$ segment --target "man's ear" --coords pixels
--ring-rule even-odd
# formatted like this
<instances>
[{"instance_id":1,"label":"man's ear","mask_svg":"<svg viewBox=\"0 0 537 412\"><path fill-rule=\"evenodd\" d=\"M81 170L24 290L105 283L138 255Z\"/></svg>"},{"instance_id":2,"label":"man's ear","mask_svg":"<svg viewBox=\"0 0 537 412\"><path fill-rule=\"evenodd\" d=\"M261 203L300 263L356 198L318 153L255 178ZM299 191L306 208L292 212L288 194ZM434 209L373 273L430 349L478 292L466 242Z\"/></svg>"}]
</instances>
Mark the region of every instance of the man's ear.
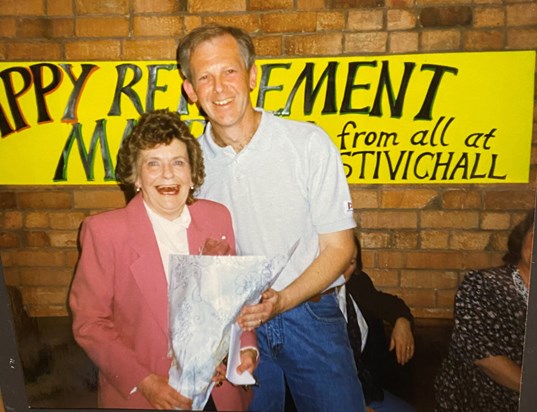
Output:
<instances>
[{"instance_id":1,"label":"man's ear","mask_svg":"<svg viewBox=\"0 0 537 412\"><path fill-rule=\"evenodd\" d=\"M183 82L183 87L188 97L191 101L191 102L196 103L198 99L197 95L191 82L187 79L186 78Z\"/></svg>"},{"instance_id":2,"label":"man's ear","mask_svg":"<svg viewBox=\"0 0 537 412\"><path fill-rule=\"evenodd\" d=\"M257 82L257 67L254 62L250 70L249 77L249 85L251 90L254 90L256 86Z\"/></svg>"}]
</instances>

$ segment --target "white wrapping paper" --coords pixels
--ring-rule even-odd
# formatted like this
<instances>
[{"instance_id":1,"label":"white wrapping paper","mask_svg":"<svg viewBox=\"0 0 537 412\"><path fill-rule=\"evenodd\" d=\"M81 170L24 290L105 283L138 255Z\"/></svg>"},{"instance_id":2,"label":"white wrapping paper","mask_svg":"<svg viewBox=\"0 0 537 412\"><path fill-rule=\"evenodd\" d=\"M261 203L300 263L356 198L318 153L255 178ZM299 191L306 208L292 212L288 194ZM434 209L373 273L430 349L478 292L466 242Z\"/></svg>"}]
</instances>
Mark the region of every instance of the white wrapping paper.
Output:
<instances>
[{"instance_id":1,"label":"white wrapping paper","mask_svg":"<svg viewBox=\"0 0 537 412\"><path fill-rule=\"evenodd\" d=\"M271 286L286 265L296 246L296 243L287 255L270 258L259 256L216 256L194 255L171 255L170 260L169 303L170 340L173 359L169 374L169 384L183 395L193 399L193 410L201 410L205 406L213 386L212 378L216 368L228 354L231 328L243 306L256 303L260 300L262 292Z\"/></svg>"}]
</instances>

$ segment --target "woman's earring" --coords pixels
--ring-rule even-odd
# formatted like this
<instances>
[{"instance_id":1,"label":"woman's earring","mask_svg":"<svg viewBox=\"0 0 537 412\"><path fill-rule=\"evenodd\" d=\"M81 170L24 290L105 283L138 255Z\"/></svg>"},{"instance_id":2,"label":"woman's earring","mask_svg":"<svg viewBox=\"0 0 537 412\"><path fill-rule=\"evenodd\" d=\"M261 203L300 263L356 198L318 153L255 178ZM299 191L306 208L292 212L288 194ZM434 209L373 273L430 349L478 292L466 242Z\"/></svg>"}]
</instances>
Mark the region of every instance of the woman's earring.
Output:
<instances>
[{"instance_id":1,"label":"woman's earring","mask_svg":"<svg viewBox=\"0 0 537 412\"><path fill-rule=\"evenodd\" d=\"M141 191L141 187L139 186L135 186L135 190L137 194L138 193Z\"/></svg>"},{"instance_id":2,"label":"woman's earring","mask_svg":"<svg viewBox=\"0 0 537 412\"><path fill-rule=\"evenodd\" d=\"M192 190L194 190L194 185L191 185L190 188Z\"/></svg>"}]
</instances>

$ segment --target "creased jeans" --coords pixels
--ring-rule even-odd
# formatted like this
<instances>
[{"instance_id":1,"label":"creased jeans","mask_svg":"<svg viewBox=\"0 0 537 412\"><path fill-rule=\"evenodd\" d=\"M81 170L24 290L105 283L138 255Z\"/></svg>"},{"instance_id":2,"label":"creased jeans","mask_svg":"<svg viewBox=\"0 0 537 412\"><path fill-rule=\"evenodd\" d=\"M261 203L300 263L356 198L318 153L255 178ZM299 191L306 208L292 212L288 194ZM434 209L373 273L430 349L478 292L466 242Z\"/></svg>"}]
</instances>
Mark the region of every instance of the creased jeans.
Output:
<instances>
[{"instance_id":1,"label":"creased jeans","mask_svg":"<svg viewBox=\"0 0 537 412\"><path fill-rule=\"evenodd\" d=\"M254 399L248 410L258 412L283 412L285 404L285 382L286 380L298 412L365 412L365 406L361 385L358 378L351 348L348 339L345 320L339 308L335 293L322 296L318 302L306 302L291 310L277 316L257 329L258 342L260 353L260 362L255 372L259 387L254 387Z\"/></svg>"}]
</instances>

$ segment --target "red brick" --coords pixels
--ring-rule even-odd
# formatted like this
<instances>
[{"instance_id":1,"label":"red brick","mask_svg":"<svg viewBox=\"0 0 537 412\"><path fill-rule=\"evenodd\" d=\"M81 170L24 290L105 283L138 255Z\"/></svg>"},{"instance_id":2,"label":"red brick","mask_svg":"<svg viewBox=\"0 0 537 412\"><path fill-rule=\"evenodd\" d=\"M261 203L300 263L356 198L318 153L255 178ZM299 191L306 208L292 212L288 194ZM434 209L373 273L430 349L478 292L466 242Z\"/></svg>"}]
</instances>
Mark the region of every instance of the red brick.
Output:
<instances>
[{"instance_id":1,"label":"red brick","mask_svg":"<svg viewBox=\"0 0 537 412\"><path fill-rule=\"evenodd\" d=\"M293 0L250 0L248 9L254 11L279 10L292 10L294 6Z\"/></svg>"},{"instance_id":2,"label":"red brick","mask_svg":"<svg viewBox=\"0 0 537 412\"><path fill-rule=\"evenodd\" d=\"M46 212L27 212L24 221L24 226L27 228L49 228L49 214Z\"/></svg>"},{"instance_id":3,"label":"red brick","mask_svg":"<svg viewBox=\"0 0 537 412\"><path fill-rule=\"evenodd\" d=\"M410 8L414 6L414 0L385 0L385 5L387 9L393 9Z\"/></svg>"},{"instance_id":4,"label":"red brick","mask_svg":"<svg viewBox=\"0 0 537 412\"><path fill-rule=\"evenodd\" d=\"M72 0L46 0L46 14L49 16L73 16L73 4Z\"/></svg>"},{"instance_id":5,"label":"red brick","mask_svg":"<svg viewBox=\"0 0 537 412\"><path fill-rule=\"evenodd\" d=\"M461 250L485 250L489 244L490 238L490 232L477 231L466 231L458 232L459 231L452 233L450 240L450 249Z\"/></svg>"},{"instance_id":6,"label":"red brick","mask_svg":"<svg viewBox=\"0 0 537 412\"><path fill-rule=\"evenodd\" d=\"M422 249L447 249L449 244L449 233L446 231L424 230L420 230L420 243Z\"/></svg>"},{"instance_id":7,"label":"red brick","mask_svg":"<svg viewBox=\"0 0 537 412\"><path fill-rule=\"evenodd\" d=\"M508 30L507 37L507 49L537 49L537 28L528 28L526 29L512 29Z\"/></svg>"},{"instance_id":8,"label":"red brick","mask_svg":"<svg viewBox=\"0 0 537 412\"><path fill-rule=\"evenodd\" d=\"M181 1L173 0L134 0L134 13L165 13L174 14L180 11L187 11L185 10L181 10Z\"/></svg>"},{"instance_id":9,"label":"red brick","mask_svg":"<svg viewBox=\"0 0 537 412\"><path fill-rule=\"evenodd\" d=\"M16 193L13 191L0 192L0 210L11 209L16 208L17 206L16 197Z\"/></svg>"},{"instance_id":10,"label":"red brick","mask_svg":"<svg viewBox=\"0 0 537 412\"><path fill-rule=\"evenodd\" d=\"M458 284L458 276L456 272L444 271L435 271L427 269L428 270L402 270L400 277L400 286L403 288L418 288L439 289L456 288Z\"/></svg>"},{"instance_id":11,"label":"red brick","mask_svg":"<svg viewBox=\"0 0 537 412\"><path fill-rule=\"evenodd\" d=\"M387 30L405 30L412 29L416 27L417 19L415 15L412 11L408 10L402 10L397 9L393 10L387 10Z\"/></svg>"},{"instance_id":12,"label":"red brick","mask_svg":"<svg viewBox=\"0 0 537 412\"><path fill-rule=\"evenodd\" d=\"M360 243L363 248L378 249L389 248L390 235L388 233L376 232L370 232L360 231Z\"/></svg>"},{"instance_id":13,"label":"red brick","mask_svg":"<svg viewBox=\"0 0 537 412\"><path fill-rule=\"evenodd\" d=\"M394 234L394 247L397 249L415 249L418 244L418 234L414 231L410 232L398 232Z\"/></svg>"},{"instance_id":14,"label":"red brick","mask_svg":"<svg viewBox=\"0 0 537 412\"><path fill-rule=\"evenodd\" d=\"M37 318L42 317L62 317L69 316L70 314L67 309L66 303L60 305L49 304L47 305L27 305L27 311L29 316Z\"/></svg>"},{"instance_id":15,"label":"red brick","mask_svg":"<svg viewBox=\"0 0 537 412\"><path fill-rule=\"evenodd\" d=\"M78 229L82 220L86 217L85 213L81 212L58 212L49 214L50 220L50 227L54 229Z\"/></svg>"},{"instance_id":16,"label":"red brick","mask_svg":"<svg viewBox=\"0 0 537 412\"><path fill-rule=\"evenodd\" d=\"M437 294L437 306L440 307L449 308L453 308L454 304L454 299L456 291L456 289L451 289L453 290L440 290L436 292Z\"/></svg>"},{"instance_id":17,"label":"red brick","mask_svg":"<svg viewBox=\"0 0 537 412\"><path fill-rule=\"evenodd\" d=\"M282 38L279 34L274 36L266 36L255 38L253 40L256 52L259 57L267 57L282 56Z\"/></svg>"},{"instance_id":18,"label":"red brick","mask_svg":"<svg viewBox=\"0 0 537 412\"><path fill-rule=\"evenodd\" d=\"M367 8L380 7L384 5L384 0L328 0L328 7L332 9L345 8Z\"/></svg>"},{"instance_id":19,"label":"red brick","mask_svg":"<svg viewBox=\"0 0 537 412\"><path fill-rule=\"evenodd\" d=\"M123 58L126 60L138 60L142 59L147 60L175 60L176 48L175 40L172 38L169 39L155 40L128 40L124 42Z\"/></svg>"},{"instance_id":20,"label":"red brick","mask_svg":"<svg viewBox=\"0 0 537 412\"><path fill-rule=\"evenodd\" d=\"M323 0L297 0L296 2L297 6L297 10L324 10L325 8L325 1Z\"/></svg>"},{"instance_id":21,"label":"red brick","mask_svg":"<svg viewBox=\"0 0 537 412\"><path fill-rule=\"evenodd\" d=\"M18 211L0 211L0 228L5 229L18 229L22 227L22 213Z\"/></svg>"},{"instance_id":22,"label":"red brick","mask_svg":"<svg viewBox=\"0 0 537 412\"><path fill-rule=\"evenodd\" d=\"M440 27L470 26L472 22L472 9L467 6L458 6L460 7L425 8L421 9L419 19L422 26L427 28Z\"/></svg>"},{"instance_id":23,"label":"red brick","mask_svg":"<svg viewBox=\"0 0 537 412\"><path fill-rule=\"evenodd\" d=\"M67 296L68 288L65 286L51 286L45 287L41 286L39 287L25 287L20 289L22 293L24 302L33 305L46 303L47 304L57 304L55 305L65 304L67 300Z\"/></svg>"},{"instance_id":24,"label":"red brick","mask_svg":"<svg viewBox=\"0 0 537 412\"><path fill-rule=\"evenodd\" d=\"M405 254L399 251L385 250L377 255L378 260L378 264L379 268L386 269L392 269L405 267Z\"/></svg>"},{"instance_id":25,"label":"red brick","mask_svg":"<svg viewBox=\"0 0 537 412\"><path fill-rule=\"evenodd\" d=\"M16 251L12 257L13 263L19 266L31 266L35 267L44 266L61 267L65 265L65 254L61 251L54 250L48 249L50 250L39 249L41 250L22 250Z\"/></svg>"},{"instance_id":26,"label":"red brick","mask_svg":"<svg viewBox=\"0 0 537 412\"><path fill-rule=\"evenodd\" d=\"M497 266L495 265L501 261L498 258L504 254L483 253L482 251L468 251L463 254L463 258L461 264L458 266L461 268L466 268L467 270L474 269L489 268L487 267Z\"/></svg>"},{"instance_id":27,"label":"red brick","mask_svg":"<svg viewBox=\"0 0 537 412\"><path fill-rule=\"evenodd\" d=\"M19 206L24 209L67 209L72 206L71 195L69 192L56 190L55 191L49 190L51 191L42 191L22 192L18 194Z\"/></svg>"},{"instance_id":28,"label":"red brick","mask_svg":"<svg viewBox=\"0 0 537 412\"><path fill-rule=\"evenodd\" d=\"M24 18L19 20L18 25L17 36L20 38L45 38L49 37L49 27L51 23L50 19L44 18Z\"/></svg>"},{"instance_id":29,"label":"red brick","mask_svg":"<svg viewBox=\"0 0 537 412\"><path fill-rule=\"evenodd\" d=\"M353 10L349 11L348 15L347 24L347 29L353 31L366 31L381 30L384 26L384 10L379 10L372 9L370 10Z\"/></svg>"},{"instance_id":30,"label":"red brick","mask_svg":"<svg viewBox=\"0 0 537 412\"><path fill-rule=\"evenodd\" d=\"M420 223L422 228L448 228L471 229L476 229L479 225L479 216L478 212L468 211L469 212L461 211L428 211L426 210L421 212Z\"/></svg>"},{"instance_id":31,"label":"red brick","mask_svg":"<svg viewBox=\"0 0 537 412\"><path fill-rule=\"evenodd\" d=\"M465 50L472 51L484 51L492 49L501 49L505 42L505 36L503 30L475 30L473 31L469 31L464 34L464 38L463 42Z\"/></svg>"},{"instance_id":32,"label":"red brick","mask_svg":"<svg viewBox=\"0 0 537 412\"><path fill-rule=\"evenodd\" d=\"M75 4L76 10L78 15L97 14L119 14L124 15L129 13L129 0L75 0Z\"/></svg>"},{"instance_id":33,"label":"red brick","mask_svg":"<svg viewBox=\"0 0 537 412\"><path fill-rule=\"evenodd\" d=\"M317 30L343 30L345 26L345 15L341 12L334 11L332 12L319 12L317 15Z\"/></svg>"},{"instance_id":34,"label":"red brick","mask_svg":"<svg viewBox=\"0 0 537 412\"><path fill-rule=\"evenodd\" d=\"M85 60L83 61L91 60L95 61L102 60L119 60L121 55L121 45L119 40L91 40L89 41L80 41L68 43L65 46L65 55L68 60Z\"/></svg>"},{"instance_id":35,"label":"red brick","mask_svg":"<svg viewBox=\"0 0 537 412\"><path fill-rule=\"evenodd\" d=\"M421 43L421 47L422 51L439 51L458 50L461 45L461 32L456 29L448 29L446 30L425 30L422 32Z\"/></svg>"},{"instance_id":36,"label":"red brick","mask_svg":"<svg viewBox=\"0 0 537 412\"><path fill-rule=\"evenodd\" d=\"M364 53L382 53L386 52L387 46L387 32L365 32L363 33L350 33L345 35L345 53L355 53L359 54Z\"/></svg>"},{"instance_id":37,"label":"red brick","mask_svg":"<svg viewBox=\"0 0 537 412\"><path fill-rule=\"evenodd\" d=\"M455 189L446 191L442 196L442 207L446 209L470 209L481 208L482 205L480 192L476 190L463 190Z\"/></svg>"},{"instance_id":38,"label":"red brick","mask_svg":"<svg viewBox=\"0 0 537 412\"><path fill-rule=\"evenodd\" d=\"M4 280L6 284L6 285L13 286L17 286L20 284L19 277L19 273L18 268L5 267L5 260L3 257L2 260L4 264ZM1 407L0 410L1 412Z\"/></svg>"},{"instance_id":39,"label":"red brick","mask_svg":"<svg viewBox=\"0 0 537 412\"><path fill-rule=\"evenodd\" d=\"M30 247L46 247L50 246L50 240L48 236L47 232L41 231L31 231L29 232L25 232L24 236L25 238L25 244Z\"/></svg>"},{"instance_id":40,"label":"red brick","mask_svg":"<svg viewBox=\"0 0 537 412\"><path fill-rule=\"evenodd\" d=\"M204 17L203 22L205 24L211 24L209 23L219 24L227 26L235 26L241 28L252 35L259 31L261 23L259 15L257 14L229 13L231 14L224 14L220 15L208 16Z\"/></svg>"},{"instance_id":41,"label":"red brick","mask_svg":"<svg viewBox=\"0 0 537 412\"><path fill-rule=\"evenodd\" d=\"M386 269L369 269L366 271L371 278L375 286L378 288L394 287L399 285L399 275L398 271L394 270Z\"/></svg>"},{"instance_id":42,"label":"red brick","mask_svg":"<svg viewBox=\"0 0 537 412\"><path fill-rule=\"evenodd\" d=\"M129 31L129 19L122 17L85 17L83 18L78 18L76 22L76 35L80 37L119 37L121 38L128 37Z\"/></svg>"},{"instance_id":43,"label":"red brick","mask_svg":"<svg viewBox=\"0 0 537 412\"><path fill-rule=\"evenodd\" d=\"M126 204L124 193L117 187L111 190L101 190L97 189L89 190L77 190L73 193L74 201L74 207L77 209L87 209L91 208L94 209L98 208L107 209L112 209L124 207Z\"/></svg>"},{"instance_id":44,"label":"red brick","mask_svg":"<svg viewBox=\"0 0 537 412\"><path fill-rule=\"evenodd\" d=\"M342 53L342 35L339 33L325 33L327 34L311 35L296 35L288 37L285 40L284 50L286 55L291 56L320 55L336 55Z\"/></svg>"},{"instance_id":45,"label":"red brick","mask_svg":"<svg viewBox=\"0 0 537 412\"><path fill-rule=\"evenodd\" d=\"M359 209L374 208L378 208L380 205L379 197L380 197L378 190L373 190L363 189L355 185L351 185L351 197L354 208Z\"/></svg>"},{"instance_id":46,"label":"red brick","mask_svg":"<svg viewBox=\"0 0 537 412\"><path fill-rule=\"evenodd\" d=\"M165 36L178 36L181 32L183 30L181 17L176 16L142 16L138 17L134 17L133 26L134 24L134 36L156 36L160 37Z\"/></svg>"},{"instance_id":47,"label":"red brick","mask_svg":"<svg viewBox=\"0 0 537 412\"><path fill-rule=\"evenodd\" d=\"M463 258L463 254L460 252L436 251L431 252L425 251L407 251L405 256L406 258L406 268L413 269L444 269L455 270L462 267Z\"/></svg>"},{"instance_id":48,"label":"red brick","mask_svg":"<svg viewBox=\"0 0 537 412\"><path fill-rule=\"evenodd\" d=\"M71 281L73 272L71 268L20 268L20 279L21 285L32 286L62 286L69 285Z\"/></svg>"},{"instance_id":49,"label":"red brick","mask_svg":"<svg viewBox=\"0 0 537 412\"><path fill-rule=\"evenodd\" d=\"M196 28L202 25L202 20L200 16L187 15L185 16L184 17L184 29L185 33L189 33L191 31L195 28Z\"/></svg>"},{"instance_id":50,"label":"red brick","mask_svg":"<svg viewBox=\"0 0 537 412\"><path fill-rule=\"evenodd\" d=\"M413 211L404 211L400 212L396 211L364 211L359 214L359 219L360 227L369 229L378 228L386 228L393 229L397 228L404 229L412 229L417 228L417 212Z\"/></svg>"},{"instance_id":51,"label":"red brick","mask_svg":"<svg viewBox=\"0 0 537 412\"><path fill-rule=\"evenodd\" d=\"M528 210L534 207L535 199L535 193L527 190L513 190L509 191L492 191L484 193L484 210L504 210L523 209Z\"/></svg>"},{"instance_id":52,"label":"red brick","mask_svg":"<svg viewBox=\"0 0 537 412\"><path fill-rule=\"evenodd\" d=\"M415 318L424 318L447 319L452 319L453 315L453 310L444 308L416 308L412 307L412 312Z\"/></svg>"},{"instance_id":53,"label":"red brick","mask_svg":"<svg viewBox=\"0 0 537 412\"><path fill-rule=\"evenodd\" d=\"M68 18L60 18L54 19L49 28L49 36L53 38L70 38L74 36L75 20Z\"/></svg>"},{"instance_id":54,"label":"red brick","mask_svg":"<svg viewBox=\"0 0 537 412\"><path fill-rule=\"evenodd\" d=\"M13 18L5 17L1 17L0 20L0 37L4 37L11 38L16 36L16 32L17 28L16 20Z\"/></svg>"},{"instance_id":55,"label":"red brick","mask_svg":"<svg viewBox=\"0 0 537 412\"><path fill-rule=\"evenodd\" d=\"M36 16L44 14L44 0L26 0L22 1L6 0L0 0L0 9L2 15L12 15L23 16L32 15Z\"/></svg>"},{"instance_id":56,"label":"red brick","mask_svg":"<svg viewBox=\"0 0 537 412\"><path fill-rule=\"evenodd\" d=\"M389 42L388 51L392 53L406 53L417 52L419 48L419 40L418 33L410 32L390 32L388 40Z\"/></svg>"},{"instance_id":57,"label":"red brick","mask_svg":"<svg viewBox=\"0 0 537 412\"><path fill-rule=\"evenodd\" d=\"M473 27L477 28L498 27L502 27L505 23L505 9L502 7L475 7L474 10L474 22Z\"/></svg>"},{"instance_id":58,"label":"red brick","mask_svg":"<svg viewBox=\"0 0 537 412\"><path fill-rule=\"evenodd\" d=\"M423 209L432 202L434 202L438 191L430 189L414 189L408 188L406 189L385 190L381 192L381 207L384 208L411 209Z\"/></svg>"},{"instance_id":59,"label":"red brick","mask_svg":"<svg viewBox=\"0 0 537 412\"><path fill-rule=\"evenodd\" d=\"M505 252L507 249L507 245L508 237L509 235L507 231L502 232L496 231L491 235L490 246L491 250L501 252Z\"/></svg>"},{"instance_id":60,"label":"red brick","mask_svg":"<svg viewBox=\"0 0 537 412\"><path fill-rule=\"evenodd\" d=\"M434 6L439 5L444 6L447 4L452 5L463 4L465 5L469 3L468 0L416 0L415 5L418 6Z\"/></svg>"},{"instance_id":61,"label":"red brick","mask_svg":"<svg viewBox=\"0 0 537 412\"><path fill-rule=\"evenodd\" d=\"M0 248L4 249L11 248L15 248L20 247L21 244L20 239L18 234L14 232L4 232L0 231Z\"/></svg>"},{"instance_id":62,"label":"red brick","mask_svg":"<svg viewBox=\"0 0 537 412\"><path fill-rule=\"evenodd\" d=\"M507 5L506 12L507 10L507 26L524 26L537 25L537 4L534 2L527 2L529 3L515 4Z\"/></svg>"},{"instance_id":63,"label":"red brick","mask_svg":"<svg viewBox=\"0 0 537 412\"><path fill-rule=\"evenodd\" d=\"M190 0L188 3L188 12L193 13L220 12L242 11L246 11L246 0L227 0L224 2L220 2L212 0Z\"/></svg>"},{"instance_id":64,"label":"red brick","mask_svg":"<svg viewBox=\"0 0 537 412\"><path fill-rule=\"evenodd\" d=\"M23 61L32 60L30 61L47 60L60 60L61 54L61 50L60 45L54 42L46 41L37 41L36 40L29 42L25 42L21 41L13 42L7 44L6 55L9 60L17 61L18 60Z\"/></svg>"},{"instance_id":65,"label":"red brick","mask_svg":"<svg viewBox=\"0 0 537 412\"><path fill-rule=\"evenodd\" d=\"M506 212L507 213L497 212L484 212L481 216L481 220L480 227L485 230L505 230L509 229L510 221L510 214Z\"/></svg>"},{"instance_id":66,"label":"red brick","mask_svg":"<svg viewBox=\"0 0 537 412\"><path fill-rule=\"evenodd\" d=\"M49 232L50 242L51 246L59 248L69 247L73 247L73 248L77 247L78 231L55 231Z\"/></svg>"},{"instance_id":67,"label":"red brick","mask_svg":"<svg viewBox=\"0 0 537 412\"><path fill-rule=\"evenodd\" d=\"M308 32L312 32L316 31L317 24L316 13L310 12L300 12L298 13L269 13L261 15L261 29L267 33Z\"/></svg>"}]
</instances>

